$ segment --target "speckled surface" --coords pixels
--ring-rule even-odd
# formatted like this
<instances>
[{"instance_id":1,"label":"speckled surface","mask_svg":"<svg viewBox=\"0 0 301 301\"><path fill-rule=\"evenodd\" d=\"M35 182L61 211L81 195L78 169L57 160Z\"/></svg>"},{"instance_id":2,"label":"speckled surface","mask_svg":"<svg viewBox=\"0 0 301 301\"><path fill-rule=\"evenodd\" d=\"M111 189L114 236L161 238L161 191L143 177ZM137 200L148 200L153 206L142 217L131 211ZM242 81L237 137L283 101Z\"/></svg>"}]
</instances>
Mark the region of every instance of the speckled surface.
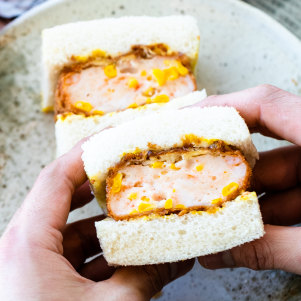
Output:
<instances>
[{"instance_id":1,"label":"speckled surface","mask_svg":"<svg viewBox=\"0 0 301 301\"><path fill-rule=\"evenodd\" d=\"M270 83L295 93L301 94L299 82L301 78L301 45L295 38L273 21L261 13L235 0L168 0L163 2L159 0L140 1L130 0L125 1L115 0L108 1L90 0L67 0L65 1L52 1L45 6L34 10L20 19L3 33L0 39L0 191L0 233L24 198L42 167L54 158L54 135L53 116L40 113L40 89L39 85L40 73L40 32L43 28L67 22L112 16L131 15L152 15L191 14L197 18L201 29L201 46L198 69L198 87L206 87L209 93L225 93L253 86L262 83ZM301 278L283 272L273 271L254 272L245 269L214 271L206 271L197 264L192 272L165 288L160 300L301 300ZM270 149L287 143L255 136L255 142L260 150ZM95 203L73 213L70 220L98 214L99 210Z\"/></svg>"}]
</instances>

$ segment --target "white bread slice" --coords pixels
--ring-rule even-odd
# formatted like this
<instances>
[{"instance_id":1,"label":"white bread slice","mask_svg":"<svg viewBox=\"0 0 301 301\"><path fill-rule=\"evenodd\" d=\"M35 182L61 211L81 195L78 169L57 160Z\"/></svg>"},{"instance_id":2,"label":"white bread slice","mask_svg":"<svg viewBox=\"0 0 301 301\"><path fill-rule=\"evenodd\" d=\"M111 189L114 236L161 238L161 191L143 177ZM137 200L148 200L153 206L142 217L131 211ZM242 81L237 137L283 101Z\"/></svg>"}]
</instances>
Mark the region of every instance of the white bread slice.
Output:
<instances>
[{"instance_id":1,"label":"white bread slice","mask_svg":"<svg viewBox=\"0 0 301 301\"><path fill-rule=\"evenodd\" d=\"M183 137L186 135L193 135L204 138L200 143L194 145L205 147L211 142L207 139L221 140L228 144L240 149L252 167L253 167L258 156L257 150L253 144L249 130L244 121L237 111L231 107L209 107L203 108L197 107L185 108L187 109L176 110L159 111L123 124L115 128L107 129L93 136L86 142L82 145L83 153L82 157L87 175L92 182L95 195L102 207L105 208L105 182L109 168L115 166L120 160L124 153L136 152L137 147L140 151L149 150L149 144L154 145L163 150L183 146Z\"/></svg>"},{"instance_id":2,"label":"white bread slice","mask_svg":"<svg viewBox=\"0 0 301 301\"><path fill-rule=\"evenodd\" d=\"M163 43L169 46L170 50L186 54L195 65L198 54L200 35L196 20L192 17L188 16L174 16L158 17L136 16L132 17L111 18L82 22L71 23L54 27L49 29L45 29L42 34L42 67L43 71L42 84L43 101L41 106L45 109L54 105L54 91L58 76L63 67L71 63L71 56L90 56L93 50L99 49L104 51L111 56L116 56L130 51L132 45L148 45L152 44Z\"/></svg>"},{"instance_id":3,"label":"white bread slice","mask_svg":"<svg viewBox=\"0 0 301 301\"><path fill-rule=\"evenodd\" d=\"M173 100L167 103L157 104L156 103L147 105L134 109L130 109L120 112L116 112L102 116L96 116L86 117L82 115L71 114L66 117L59 115L55 126L55 130L57 149L57 157L67 152L79 141L84 138L97 133L108 127L113 127L132 120L138 117L142 117L159 110L163 110L178 109L183 107L192 105L204 99L207 95L205 90L193 92L187 95Z\"/></svg>"},{"instance_id":4,"label":"white bread slice","mask_svg":"<svg viewBox=\"0 0 301 301\"><path fill-rule=\"evenodd\" d=\"M181 216L174 214L164 217L158 217L147 219L144 218L132 219L128 221L115 221L111 217L96 223L97 234L105 257L109 264L114 265L136 265L155 264L183 260L226 250L258 238L264 235L264 230L256 194L255 192L249 193L248 192L225 204L226 205L214 214L205 212L198 214L189 213Z\"/></svg>"}]
</instances>

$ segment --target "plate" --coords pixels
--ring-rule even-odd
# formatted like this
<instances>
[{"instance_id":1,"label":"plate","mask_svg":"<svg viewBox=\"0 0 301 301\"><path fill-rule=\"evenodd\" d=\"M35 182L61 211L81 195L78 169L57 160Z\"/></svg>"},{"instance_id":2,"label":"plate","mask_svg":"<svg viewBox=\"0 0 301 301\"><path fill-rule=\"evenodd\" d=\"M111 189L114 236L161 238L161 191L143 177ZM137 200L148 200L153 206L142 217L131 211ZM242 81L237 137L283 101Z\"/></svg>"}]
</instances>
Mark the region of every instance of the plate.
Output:
<instances>
[{"instance_id":1,"label":"plate","mask_svg":"<svg viewBox=\"0 0 301 301\"><path fill-rule=\"evenodd\" d=\"M54 158L54 124L52 115L44 115L40 111L40 32L44 28L73 21L127 15L152 15L156 16L176 14L189 14L196 17L201 31L201 44L197 79L199 88L206 87L209 94L231 92L265 83L273 84L297 94L301 93L299 82L301 81L301 44L295 37L275 21L255 8L236 0L153 0L143 1L129 0L125 1L117 0L61 0L48 2L32 10L14 22L3 31L0 40L0 106L0 182L0 234L12 215L21 203L41 169ZM256 272L245 269L208 271L196 264L192 272L163 289L163 293L159 300L260 300L272 299L277 300L300 298L296 292L301 285L300 279L284 272L270 271ZM256 134L254 138L259 151L269 149L288 143L265 138ZM70 220L98 214L100 209L93 203L71 214Z\"/></svg>"}]
</instances>

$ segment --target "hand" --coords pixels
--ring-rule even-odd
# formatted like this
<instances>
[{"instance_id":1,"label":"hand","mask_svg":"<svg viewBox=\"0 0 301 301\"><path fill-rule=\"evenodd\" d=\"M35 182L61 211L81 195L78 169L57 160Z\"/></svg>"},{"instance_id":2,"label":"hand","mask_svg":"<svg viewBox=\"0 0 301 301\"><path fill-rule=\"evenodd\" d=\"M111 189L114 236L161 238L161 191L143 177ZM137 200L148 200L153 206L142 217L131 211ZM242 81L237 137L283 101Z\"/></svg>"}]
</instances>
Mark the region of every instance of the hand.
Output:
<instances>
[{"instance_id":1,"label":"hand","mask_svg":"<svg viewBox=\"0 0 301 301\"><path fill-rule=\"evenodd\" d=\"M4 19L0 18L0 30L6 26L9 22L9 20Z\"/></svg>"},{"instance_id":2,"label":"hand","mask_svg":"<svg viewBox=\"0 0 301 301\"><path fill-rule=\"evenodd\" d=\"M65 226L69 212L84 205L92 199L81 159L81 148L78 144L71 152L56 160L41 172L34 186L21 207L14 216L7 228L0 241L0 300L73 300L148 300L166 284L189 271L193 265L193 261L149 266L118 268L109 267L103 257L100 256L86 264L86 259L101 252L94 228L94 222L104 217L98 216Z\"/></svg>"},{"instance_id":3,"label":"hand","mask_svg":"<svg viewBox=\"0 0 301 301\"><path fill-rule=\"evenodd\" d=\"M259 193L266 193L260 200L260 204L266 232L263 238L243 245L224 252L199 258L200 264L207 268L212 269L231 267L247 267L253 269L280 269L290 272L301 274L301 227L287 227L301 222L301 102L301 98L272 86L263 85L258 87L239 92L221 96L211 96L198 105L203 106L209 106L218 105L235 107L244 119L252 132L259 132L268 136L285 139L295 144L295 146L281 148L265 152L260 154L260 159L256 165L253 174L254 181L253 188Z\"/></svg>"}]
</instances>

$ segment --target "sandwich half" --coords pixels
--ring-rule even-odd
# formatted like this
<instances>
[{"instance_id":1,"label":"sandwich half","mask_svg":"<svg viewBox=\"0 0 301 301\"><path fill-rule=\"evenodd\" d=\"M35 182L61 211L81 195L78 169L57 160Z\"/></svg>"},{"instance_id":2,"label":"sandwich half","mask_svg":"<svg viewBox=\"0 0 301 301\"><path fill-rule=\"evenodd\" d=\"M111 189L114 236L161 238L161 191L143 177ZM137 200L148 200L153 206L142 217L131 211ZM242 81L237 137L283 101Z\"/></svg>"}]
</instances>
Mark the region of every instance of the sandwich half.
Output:
<instances>
[{"instance_id":1,"label":"sandwich half","mask_svg":"<svg viewBox=\"0 0 301 301\"><path fill-rule=\"evenodd\" d=\"M107 212L108 218L96 223L97 233L105 257L110 265L142 265L177 261L222 251L261 237L264 233L256 192L248 192L252 169L258 156L245 122L234 108L222 107L199 108L195 107L179 110L170 110L158 112L149 115L104 131L90 138L83 146L83 159L86 171L96 198Z\"/></svg>"},{"instance_id":2,"label":"sandwich half","mask_svg":"<svg viewBox=\"0 0 301 301\"><path fill-rule=\"evenodd\" d=\"M106 128L110 127L114 127L139 117L145 116L153 112L161 110L179 109L183 107L192 105L204 99L207 95L205 90L200 91L195 91L183 97L177 98L170 102L161 104L155 103L136 108L131 108L121 112L115 112L102 116L97 115L91 116L85 116L80 114L58 115L55 125L55 131L57 147L56 152L57 157L71 150L74 145L82 139L97 133Z\"/></svg>"},{"instance_id":3,"label":"sandwich half","mask_svg":"<svg viewBox=\"0 0 301 301\"><path fill-rule=\"evenodd\" d=\"M59 130L64 130L64 125L80 120L75 115L83 117L99 117L155 104L165 104L176 98L181 97L197 89L194 73L195 65L197 61L200 36L196 20L191 16L145 17L131 17L113 18L66 24L44 30L42 34L42 58L43 74L42 79L43 111L48 112L54 110L57 120L68 121L60 124ZM61 138L58 142L58 149L70 149Z\"/></svg>"}]
</instances>

